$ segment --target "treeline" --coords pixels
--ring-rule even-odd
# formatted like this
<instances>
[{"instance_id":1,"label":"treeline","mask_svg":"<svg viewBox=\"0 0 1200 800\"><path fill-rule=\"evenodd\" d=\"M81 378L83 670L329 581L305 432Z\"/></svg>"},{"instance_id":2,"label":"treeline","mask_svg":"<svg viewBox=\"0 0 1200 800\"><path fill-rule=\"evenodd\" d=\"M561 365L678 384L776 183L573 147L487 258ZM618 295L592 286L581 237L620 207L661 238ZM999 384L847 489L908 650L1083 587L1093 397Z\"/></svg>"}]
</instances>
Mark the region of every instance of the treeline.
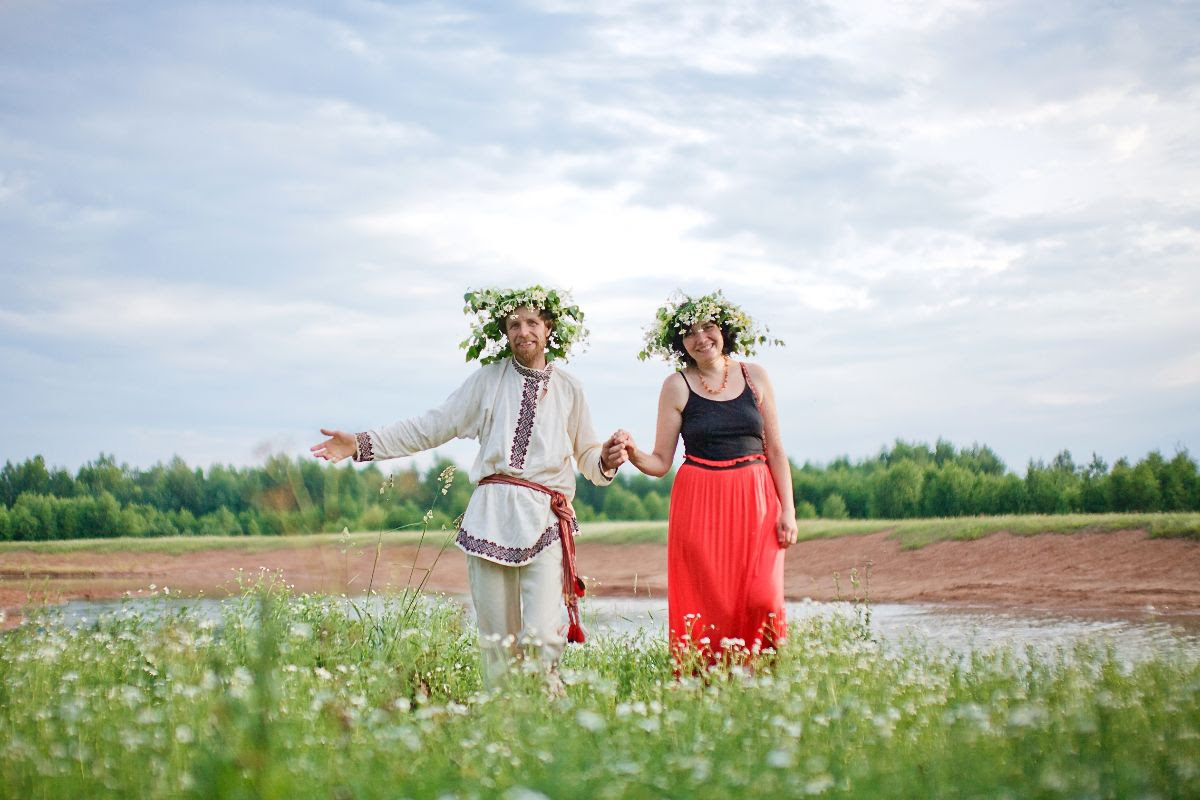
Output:
<instances>
[{"instance_id":1,"label":"treeline","mask_svg":"<svg viewBox=\"0 0 1200 800\"><path fill-rule=\"evenodd\" d=\"M443 475L454 463L443 459L422 472L410 465L386 476L377 465L333 467L314 460L274 456L261 466L194 468L177 458L144 470L117 463L113 456L102 455L73 474L62 468L49 469L41 456L0 468L0 539L21 541L122 536L237 535L276 535L338 531L450 526L465 508L471 489L464 470L458 470L447 488ZM898 442L871 458L791 467L799 517L872 518L941 517L990 514L1200 510L1200 484L1196 462L1183 450L1168 460L1154 451L1134 465L1122 458L1110 467L1098 457L1079 467L1065 450L1050 463L1030 462L1023 476L1010 472L991 448L977 445L959 450L944 440L931 446ZM574 507L581 520L665 520L673 474L652 480L627 467L612 486L601 489L580 478Z\"/></svg>"},{"instance_id":2,"label":"treeline","mask_svg":"<svg viewBox=\"0 0 1200 800\"><path fill-rule=\"evenodd\" d=\"M1062 451L1049 463L1030 461L1023 476L1009 471L994 451L981 444L959 450L941 439L933 446L899 442L872 458L854 462L845 457L824 465L806 464L792 473L799 517L858 518L948 517L982 515L1184 511L1200 511L1200 484L1196 462L1183 450L1168 459L1155 450L1135 465L1123 457L1110 467L1096 454L1086 465L1077 465L1069 451Z\"/></svg>"},{"instance_id":3,"label":"treeline","mask_svg":"<svg viewBox=\"0 0 1200 800\"><path fill-rule=\"evenodd\" d=\"M123 536L144 537L194 535L281 535L330 531L417 528L427 523L431 531L450 525L465 508L472 489L465 470L455 469L449 484L442 477L453 462L442 459L422 472L411 465L386 475L375 463L359 469L350 463L336 468L314 460L274 456L261 466L240 468L216 464L207 470L190 467L179 458L143 470L120 464L111 455L102 455L73 474L62 468L48 468L41 455L17 464L8 461L0 471L0 540L24 541ZM601 490L582 479L574 507L580 520L631 519L665 519L670 483L624 473L613 486Z\"/></svg>"}]
</instances>

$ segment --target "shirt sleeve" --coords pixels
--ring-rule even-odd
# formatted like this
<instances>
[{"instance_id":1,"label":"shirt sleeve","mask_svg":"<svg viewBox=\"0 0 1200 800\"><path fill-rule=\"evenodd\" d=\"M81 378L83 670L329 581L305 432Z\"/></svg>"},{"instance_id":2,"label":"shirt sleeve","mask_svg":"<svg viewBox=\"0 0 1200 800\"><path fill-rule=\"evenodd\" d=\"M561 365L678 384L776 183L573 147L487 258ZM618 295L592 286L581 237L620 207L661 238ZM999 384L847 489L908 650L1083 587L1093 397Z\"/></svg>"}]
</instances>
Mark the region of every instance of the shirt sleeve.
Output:
<instances>
[{"instance_id":1,"label":"shirt sleeve","mask_svg":"<svg viewBox=\"0 0 1200 800\"><path fill-rule=\"evenodd\" d=\"M434 448L454 438L478 438L483 421L481 401L487 382L484 378L485 370L480 369L448 397L442 405L413 418L399 421L387 426L356 433L357 445L356 461L371 461L411 455Z\"/></svg>"},{"instance_id":2,"label":"shirt sleeve","mask_svg":"<svg viewBox=\"0 0 1200 800\"><path fill-rule=\"evenodd\" d=\"M586 400L581 389L576 391L568 423L573 449L579 472L592 483L599 486L607 486L615 479L616 469L610 474L604 474L601 462L601 455L603 447L595 432Z\"/></svg>"}]
</instances>

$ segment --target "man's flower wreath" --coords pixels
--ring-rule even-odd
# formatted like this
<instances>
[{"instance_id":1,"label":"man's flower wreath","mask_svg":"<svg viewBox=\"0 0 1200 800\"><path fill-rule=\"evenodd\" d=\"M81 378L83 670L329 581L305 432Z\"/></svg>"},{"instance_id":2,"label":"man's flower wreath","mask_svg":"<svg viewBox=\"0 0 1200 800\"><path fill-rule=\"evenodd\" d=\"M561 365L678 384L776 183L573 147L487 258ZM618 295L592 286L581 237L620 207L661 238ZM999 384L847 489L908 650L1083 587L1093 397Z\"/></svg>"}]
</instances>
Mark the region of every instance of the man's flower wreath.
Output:
<instances>
[{"instance_id":1,"label":"man's flower wreath","mask_svg":"<svg viewBox=\"0 0 1200 800\"><path fill-rule=\"evenodd\" d=\"M588 332L583 323L584 315L577 305L572 304L569 293L539 286L515 290L484 289L466 292L464 313L472 316L470 336L459 345L466 350L466 361L478 359L481 364L488 364L512 356L512 351L506 336L505 319L518 308L526 307L547 312L553 319L553 326L548 338L546 349L546 360L566 360L570 347L585 342Z\"/></svg>"},{"instance_id":2,"label":"man's flower wreath","mask_svg":"<svg viewBox=\"0 0 1200 800\"><path fill-rule=\"evenodd\" d=\"M731 352L747 357L753 355L760 344L784 345L782 340L768 338L769 329L759 325L738 306L725 298L721 291L717 291L694 298L679 291L657 310L655 323L645 330L645 348L637 354L640 361L658 355L681 369L687 364L683 354L676 349L674 342L677 334L684 334L695 324L710 321L731 332L733 340Z\"/></svg>"}]
</instances>

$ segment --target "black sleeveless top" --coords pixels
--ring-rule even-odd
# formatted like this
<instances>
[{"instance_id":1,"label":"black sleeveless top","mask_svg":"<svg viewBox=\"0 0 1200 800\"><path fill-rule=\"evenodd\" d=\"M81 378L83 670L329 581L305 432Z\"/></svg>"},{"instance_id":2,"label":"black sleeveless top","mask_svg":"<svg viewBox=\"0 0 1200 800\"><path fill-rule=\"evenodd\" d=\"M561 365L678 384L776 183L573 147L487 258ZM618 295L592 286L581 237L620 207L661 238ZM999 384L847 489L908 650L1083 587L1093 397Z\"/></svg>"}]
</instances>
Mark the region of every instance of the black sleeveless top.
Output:
<instances>
[{"instance_id":1,"label":"black sleeveless top","mask_svg":"<svg viewBox=\"0 0 1200 800\"><path fill-rule=\"evenodd\" d=\"M765 453L763 419L749 381L743 368L746 385L744 391L736 398L725 401L711 400L696 393L684 376L680 373L689 389L689 397L682 411L681 433L685 448L685 454L708 460L721 461Z\"/></svg>"}]
</instances>

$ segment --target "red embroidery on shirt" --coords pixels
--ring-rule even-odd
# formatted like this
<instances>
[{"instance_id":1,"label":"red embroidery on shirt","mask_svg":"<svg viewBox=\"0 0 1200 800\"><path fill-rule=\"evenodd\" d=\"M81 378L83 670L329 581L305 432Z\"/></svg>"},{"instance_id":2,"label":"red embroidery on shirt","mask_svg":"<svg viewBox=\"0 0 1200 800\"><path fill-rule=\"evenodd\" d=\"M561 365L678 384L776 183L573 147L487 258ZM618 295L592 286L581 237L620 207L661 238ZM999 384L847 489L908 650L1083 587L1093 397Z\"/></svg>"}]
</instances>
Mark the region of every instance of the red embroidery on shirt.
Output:
<instances>
[{"instance_id":1,"label":"red embroidery on shirt","mask_svg":"<svg viewBox=\"0 0 1200 800\"><path fill-rule=\"evenodd\" d=\"M548 366L544 372L524 367L514 361L514 366L517 372L524 377L521 403L510 456L509 466L515 469L523 469L532 435L532 431L536 415L538 396L541 384L550 381L552 366Z\"/></svg>"},{"instance_id":2,"label":"red embroidery on shirt","mask_svg":"<svg viewBox=\"0 0 1200 800\"><path fill-rule=\"evenodd\" d=\"M456 538L457 544L468 553L479 556L512 564L524 564L531 560L549 545L557 541L560 536L559 524L556 522L547 528L533 545L523 548L509 547L473 536L464 529L460 528ZM573 520L572 527L574 531L578 531L578 522Z\"/></svg>"},{"instance_id":3,"label":"red embroidery on shirt","mask_svg":"<svg viewBox=\"0 0 1200 800\"><path fill-rule=\"evenodd\" d=\"M357 451L353 460L361 462L370 461L374 460L373 445L370 436L367 432L356 433Z\"/></svg>"}]
</instances>

